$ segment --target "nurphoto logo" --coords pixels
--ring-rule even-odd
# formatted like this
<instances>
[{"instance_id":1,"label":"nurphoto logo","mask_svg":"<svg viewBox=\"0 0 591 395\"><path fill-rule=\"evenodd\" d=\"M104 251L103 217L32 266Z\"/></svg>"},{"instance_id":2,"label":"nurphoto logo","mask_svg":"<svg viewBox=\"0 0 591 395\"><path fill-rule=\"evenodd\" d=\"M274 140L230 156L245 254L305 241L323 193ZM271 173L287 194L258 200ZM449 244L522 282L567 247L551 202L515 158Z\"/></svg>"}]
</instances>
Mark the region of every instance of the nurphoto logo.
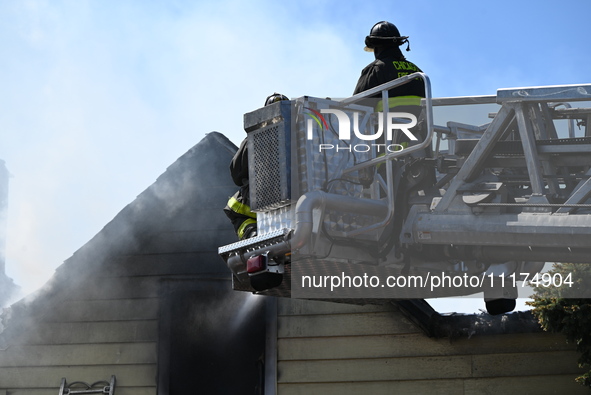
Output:
<instances>
[{"instance_id":1,"label":"nurphoto logo","mask_svg":"<svg viewBox=\"0 0 591 395\"><path fill-rule=\"evenodd\" d=\"M384 139L382 137L385 132L386 142L392 141L394 131L399 130L405 134L411 141L417 141L416 136L409 130L417 125L417 119L414 114L402 112L389 112L384 115L383 111L377 113L378 123L377 129L374 133L368 134L368 125L367 116L364 120L363 125L360 125L360 113L357 111L350 111L351 115L344 111L336 109L323 109L317 110L306 107L304 108L310 112L306 114L310 117L307 121L306 125L307 139L312 141L314 134L314 123L316 123L321 131L329 129L329 125L324 114L331 114L336 117L338 125L338 139L347 142L351 140L351 130L357 139L368 142L369 143L348 144L345 146L341 146L333 144L319 144L319 151L328 150L344 150L358 152L369 152L373 147L378 153L385 152L394 152L403 150L404 146L400 144L391 144L383 143ZM378 144L378 140L383 142ZM386 124L384 128L384 120Z\"/></svg>"}]
</instances>

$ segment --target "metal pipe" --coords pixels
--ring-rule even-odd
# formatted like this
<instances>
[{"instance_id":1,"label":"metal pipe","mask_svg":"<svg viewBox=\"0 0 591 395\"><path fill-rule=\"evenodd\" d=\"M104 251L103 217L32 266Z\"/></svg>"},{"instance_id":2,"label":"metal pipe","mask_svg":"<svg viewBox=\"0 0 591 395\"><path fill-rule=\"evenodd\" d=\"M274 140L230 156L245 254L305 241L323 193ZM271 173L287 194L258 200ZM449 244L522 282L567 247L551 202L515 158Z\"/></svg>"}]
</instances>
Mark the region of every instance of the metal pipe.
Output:
<instances>
[{"instance_id":1,"label":"metal pipe","mask_svg":"<svg viewBox=\"0 0 591 395\"><path fill-rule=\"evenodd\" d=\"M282 255L296 251L301 248L309 241L313 231L314 218L313 213L314 209L327 210L340 210L350 213L380 217L384 217L388 214L389 210L388 204L382 201L356 198L348 196L332 194L317 190L306 193L299 198L295 208L295 223L294 230L284 241L268 246L247 251L243 253L231 256L227 260L228 267L233 268L237 268L244 262L251 257L256 255L267 254L271 257Z\"/></svg>"},{"instance_id":2,"label":"metal pipe","mask_svg":"<svg viewBox=\"0 0 591 395\"><path fill-rule=\"evenodd\" d=\"M430 91L430 83L428 77L423 73L417 72L396 79L377 86L347 98L340 100L340 103L345 104L353 104L364 99L372 96L383 91L387 91L395 87L402 85L411 81L418 77L422 78L425 83L426 87L429 92L426 92L426 96L429 96L429 100L431 98Z\"/></svg>"},{"instance_id":3,"label":"metal pipe","mask_svg":"<svg viewBox=\"0 0 591 395\"><path fill-rule=\"evenodd\" d=\"M384 188L387 192L387 204L388 210L387 214L382 221L377 223L353 230L353 231L346 232L346 237L354 236L387 226L391 221L394 216L395 210L395 193L397 190L397 186L394 180L392 166L386 166L386 178L387 180L386 185L392 186Z\"/></svg>"},{"instance_id":4,"label":"metal pipe","mask_svg":"<svg viewBox=\"0 0 591 395\"><path fill-rule=\"evenodd\" d=\"M431 85L429 78L425 73L414 73L381 85L345 99L340 102L344 104L351 104L381 92L385 92L394 87L407 83L416 78L420 78L424 81L425 87L425 119L427 126L427 136L422 142L416 145L408 147L403 150L394 152L390 152L382 156L374 158L351 167L342 172L345 174L376 165L400 157L409 155L414 152L422 150L431 144L434 132L433 121Z\"/></svg>"},{"instance_id":5,"label":"metal pipe","mask_svg":"<svg viewBox=\"0 0 591 395\"><path fill-rule=\"evenodd\" d=\"M317 190L304 194L297 202L295 212L295 228L290 241L292 251L297 250L304 246L309 239L312 232L313 222L313 209L341 210L350 213L380 217L387 216L389 211L388 204L382 201L363 199L340 195L331 194Z\"/></svg>"},{"instance_id":6,"label":"metal pipe","mask_svg":"<svg viewBox=\"0 0 591 395\"><path fill-rule=\"evenodd\" d=\"M475 258L483 262L504 262L516 260L532 261L551 262L591 263L591 248L585 248L551 247L536 247L488 246L480 246L475 249Z\"/></svg>"},{"instance_id":7,"label":"metal pipe","mask_svg":"<svg viewBox=\"0 0 591 395\"><path fill-rule=\"evenodd\" d=\"M575 138L574 119L572 119L572 118L568 120L568 134L569 138ZM572 108L571 104L566 102L561 102L563 103L552 103L552 107L555 109L556 107L563 106L567 109L568 109Z\"/></svg>"},{"instance_id":8,"label":"metal pipe","mask_svg":"<svg viewBox=\"0 0 591 395\"><path fill-rule=\"evenodd\" d=\"M589 227L589 215L581 214L572 214L566 215L525 213L517 214L474 215L470 213L460 214L453 214L432 213L411 209L406 221L403 233L404 242L411 244L435 244L476 245L526 247L559 247L568 246L572 248L588 248L591 235L591 227Z\"/></svg>"}]
</instances>

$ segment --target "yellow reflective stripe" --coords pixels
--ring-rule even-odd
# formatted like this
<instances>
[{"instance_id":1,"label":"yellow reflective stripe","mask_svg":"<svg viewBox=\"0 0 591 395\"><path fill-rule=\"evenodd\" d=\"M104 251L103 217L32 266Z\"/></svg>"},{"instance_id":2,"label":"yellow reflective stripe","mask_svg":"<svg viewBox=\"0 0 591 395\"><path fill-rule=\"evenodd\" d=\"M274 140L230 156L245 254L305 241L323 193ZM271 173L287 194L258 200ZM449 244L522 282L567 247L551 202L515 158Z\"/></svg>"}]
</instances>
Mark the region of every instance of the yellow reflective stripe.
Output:
<instances>
[{"instance_id":1,"label":"yellow reflective stripe","mask_svg":"<svg viewBox=\"0 0 591 395\"><path fill-rule=\"evenodd\" d=\"M388 99L389 108L393 108L399 106L408 106L413 105L420 106L422 97L418 96L411 95L407 96L392 97ZM376 111L379 112L383 111L383 105L381 99L376 106Z\"/></svg>"},{"instance_id":2,"label":"yellow reflective stripe","mask_svg":"<svg viewBox=\"0 0 591 395\"><path fill-rule=\"evenodd\" d=\"M239 239L242 239L247 226L251 224L255 224L257 220L253 219L249 218L250 219L246 219L240 226L237 231L237 236L238 234Z\"/></svg>"},{"instance_id":3,"label":"yellow reflective stripe","mask_svg":"<svg viewBox=\"0 0 591 395\"><path fill-rule=\"evenodd\" d=\"M256 218L256 213L252 212L249 206L245 204L239 202L236 198L232 197L231 197L228 202L228 206L229 206L231 210L239 214L247 216L252 218Z\"/></svg>"}]
</instances>

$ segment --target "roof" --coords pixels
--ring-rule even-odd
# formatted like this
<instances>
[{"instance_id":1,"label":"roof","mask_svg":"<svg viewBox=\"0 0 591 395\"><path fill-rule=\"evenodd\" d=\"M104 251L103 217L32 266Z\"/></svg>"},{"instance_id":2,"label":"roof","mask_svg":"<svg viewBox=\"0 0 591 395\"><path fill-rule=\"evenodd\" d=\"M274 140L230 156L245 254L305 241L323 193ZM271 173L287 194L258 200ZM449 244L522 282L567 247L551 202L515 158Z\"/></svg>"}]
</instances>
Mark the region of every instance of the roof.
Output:
<instances>
[{"instance_id":1,"label":"roof","mask_svg":"<svg viewBox=\"0 0 591 395\"><path fill-rule=\"evenodd\" d=\"M228 199L236 189L229 174L228 165L237 148L229 139L216 131L205 135L202 140L178 159L150 186L125 207L90 240L80 248L58 268L50 280L40 289L15 303L0 319L0 347L14 335L18 335L32 317L51 309L75 287L94 282L99 271L112 270L112 265L122 265L130 257L141 255L147 259L136 259L142 262L149 261L161 266L161 275L174 275L178 274L168 261L183 259L185 272L214 274L229 279L231 274L217 254L217 246L234 242L236 237L231 225L222 210ZM139 271L152 270L147 267L132 268Z\"/></svg>"},{"instance_id":2,"label":"roof","mask_svg":"<svg viewBox=\"0 0 591 395\"><path fill-rule=\"evenodd\" d=\"M475 335L487 335L517 333L528 333L541 332L542 329L531 311L521 311L498 315L482 314L456 314L444 315L437 312L425 300L418 299L414 300L402 300L395 303L405 315L427 335L436 338L446 337L453 338L466 337L470 338Z\"/></svg>"}]
</instances>

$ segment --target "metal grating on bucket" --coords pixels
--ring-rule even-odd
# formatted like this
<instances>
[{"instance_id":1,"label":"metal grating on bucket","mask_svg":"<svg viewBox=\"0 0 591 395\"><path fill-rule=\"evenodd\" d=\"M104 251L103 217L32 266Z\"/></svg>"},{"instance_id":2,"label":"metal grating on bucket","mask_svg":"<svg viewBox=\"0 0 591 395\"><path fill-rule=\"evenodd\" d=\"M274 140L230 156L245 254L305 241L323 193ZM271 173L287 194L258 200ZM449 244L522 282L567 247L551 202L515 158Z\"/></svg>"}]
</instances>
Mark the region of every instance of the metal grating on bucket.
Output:
<instances>
[{"instance_id":1,"label":"metal grating on bucket","mask_svg":"<svg viewBox=\"0 0 591 395\"><path fill-rule=\"evenodd\" d=\"M280 122L249 133L249 163L252 179L250 188L252 209L260 211L281 207L290 203L290 182L288 158L288 141L286 137L285 122Z\"/></svg>"}]
</instances>

